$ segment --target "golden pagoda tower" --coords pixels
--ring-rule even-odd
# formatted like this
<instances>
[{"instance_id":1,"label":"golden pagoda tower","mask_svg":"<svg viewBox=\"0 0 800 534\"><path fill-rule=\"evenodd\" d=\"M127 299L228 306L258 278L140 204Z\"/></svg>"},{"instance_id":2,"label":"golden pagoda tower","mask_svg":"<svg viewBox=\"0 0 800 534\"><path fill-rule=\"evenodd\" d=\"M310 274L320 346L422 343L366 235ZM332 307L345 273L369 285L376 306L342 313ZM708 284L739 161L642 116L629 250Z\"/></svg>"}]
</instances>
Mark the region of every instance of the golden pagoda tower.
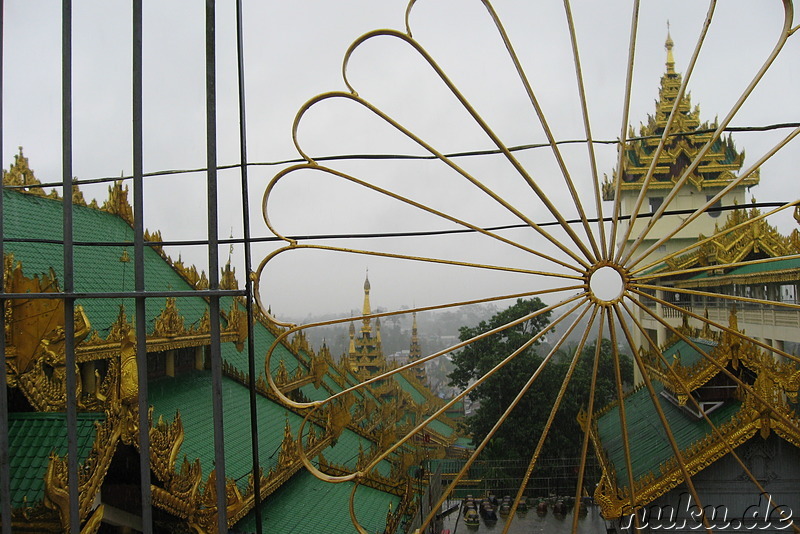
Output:
<instances>
[{"instance_id":1,"label":"golden pagoda tower","mask_svg":"<svg viewBox=\"0 0 800 534\"><path fill-rule=\"evenodd\" d=\"M421 357L421 346L419 342L416 315L416 311L412 315L413 319L412 323L411 340L409 355L409 362L413 362L418 361ZM413 372L416 378L423 384L427 385L427 376L424 364L413 368Z\"/></svg>"},{"instance_id":2,"label":"golden pagoda tower","mask_svg":"<svg viewBox=\"0 0 800 534\"><path fill-rule=\"evenodd\" d=\"M351 367L353 371L363 377L372 377L386 370L386 362L382 350L380 328L380 320L376 319L374 333L370 316L372 314L370 302L370 282L367 274L364 285L364 298L362 310L363 319L359 337L355 337L355 329L352 322L350 332L350 344L348 356Z\"/></svg>"},{"instance_id":3,"label":"golden pagoda tower","mask_svg":"<svg viewBox=\"0 0 800 534\"><path fill-rule=\"evenodd\" d=\"M655 212L675 187L711 138L717 126L717 121L701 123L699 106L692 106L690 93L686 92L678 102L669 132L674 134L668 138L655 164L651 180L646 180L683 82L682 75L676 71L673 51L674 43L668 31L665 43L666 55L666 72L662 75L655 113L647 116L647 124L640 126L638 137L632 126L628 135L632 140L626 143L619 188L621 215L632 215L641 190L646 187L646 196L638 211L639 215ZM730 135L718 137L689 173L667 210L692 210L702 207L724 188L736 180L744 162L744 151L738 151ZM653 260L680 249L697 240L698 234L711 235L721 213L713 209L721 206L744 205L746 189L759 183L759 174L757 169L729 191L703 214L661 246L648 259ZM674 216L662 216L654 225L641 245L643 250L676 227L680 221ZM614 200L617 187L615 169L613 181L606 179L603 188L603 200ZM645 217L634 220L629 242L637 238L650 219ZM624 236L630 222L623 221L620 237Z\"/></svg>"}]
</instances>

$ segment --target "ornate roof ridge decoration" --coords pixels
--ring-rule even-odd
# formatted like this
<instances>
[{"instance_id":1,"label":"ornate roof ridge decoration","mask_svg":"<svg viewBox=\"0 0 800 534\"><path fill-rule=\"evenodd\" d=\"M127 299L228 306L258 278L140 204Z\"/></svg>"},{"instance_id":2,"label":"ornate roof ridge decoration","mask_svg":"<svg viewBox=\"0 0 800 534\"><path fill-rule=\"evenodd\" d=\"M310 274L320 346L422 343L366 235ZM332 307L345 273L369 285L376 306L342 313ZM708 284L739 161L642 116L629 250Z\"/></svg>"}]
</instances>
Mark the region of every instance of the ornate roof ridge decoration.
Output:
<instances>
[{"instance_id":1,"label":"ornate roof ridge decoration","mask_svg":"<svg viewBox=\"0 0 800 534\"><path fill-rule=\"evenodd\" d=\"M640 124L638 138L626 142L620 186L622 190L640 190L651 163L656 149L665 130L669 116L682 83L682 75L674 71L674 60L672 54L673 43L668 33L666 44L667 52L666 72L662 76L654 115L648 114L646 125ZM669 137L656 165L652 180L648 185L649 189L670 190L700 150L712 137L712 133L717 127L717 121L700 123L700 107L691 105L691 94L687 92L679 102L672 124ZM721 188L737 178L736 173L743 167L745 152L736 150L731 134L715 141L687 180L699 190L710 187ZM613 200L615 192L615 182L605 177L602 190L604 200ZM759 170L757 169L740 183L747 187L759 184ZM629 138L637 137L632 125L629 129ZM616 169L613 173L616 181Z\"/></svg>"},{"instance_id":2,"label":"ornate roof ridge decoration","mask_svg":"<svg viewBox=\"0 0 800 534\"><path fill-rule=\"evenodd\" d=\"M100 209L105 212L118 216L124 220L129 226L134 227L134 220L132 208L128 200L128 195L129 189L127 185L123 186L123 180L116 180L108 188L108 199L105 201Z\"/></svg>"},{"instance_id":3,"label":"ornate roof ridge decoration","mask_svg":"<svg viewBox=\"0 0 800 534\"><path fill-rule=\"evenodd\" d=\"M96 433L92 448L86 460L79 466L78 473L79 501L79 514L84 525L81 529L81 534L96 532L103 516L104 508L102 504L92 511L92 506L95 502L103 481L113 458L120 435L119 427L111 416L102 423L95 422ZM62 456L52 453L44 478L45 495L44 506L56 512L63 532L69 532L69 500L67 455Z\"/></svg>"},{"instance_id":4,"label":"ornate roof ridge decoration","mask_svg":"<svg viewBox=\"0 0 800 534\"><path fill-rule=\"evenodd\" d=\"M231 264L230 256L227 262L221 270L221 275L219 283L220 289L229 290L234 290L239 289L239 284L235 275L236 269Z\"/></svg>"},{"instance_id":5,"label":"ornate roof ridge decoration","mask_svg":"<svg viewBox=\"0 0 800 534\"><path fill-rule=\"evenodd\" d=\"M726 423L717 426L720 435L711 432L682 450L686 469L691 477L759 433L765 440L773 429L779 437L800 448L800 434L796 431L800 423L800 414L789 403L795 403L800 389L800 367L791 363L775 362L770 355L757 351L751 355L740 360L758 375L751 389L769 404L768 409L751 393L740 386L737 391L742 401L740 408ZM595 499L600 505L605 517L615 518L630 512L630 489L626 486L616 486L617 474L598 437L596 415L589 433L601 462L602 474L601 481L595 492ZM682 472L675 456L670 456L659 468L659 473L649 472L633 482L638 506L643 506L679 485L683 480ZM583 429L586 425L586 414L582 413L578 418ZM792 421L793 425L786 425L786 420Z\"/></svg>"},{"instance_id":6,"label":"ornate roof ridge decoration","mask_svg":"<svg viewBox=\"0 0 800 534\"><path fill-rule=\"evenodd\" d=\"M41 334L38 344L23 372L20 368L20 352L15 353L17 357L8 367L9 383L18 387L35 410L44 412L63 411L66 405L66 376L67 370L65 362L65 333L62 313L60 317L56 313L52 330ZM78 305L75 309L74 320L74 341L77 346L90 332L90 324L82 307ZM79 377L76 384L79 406L87 408L81 396L81 382ZM78 376L80 371L76 365L74 371Z\"/></svg>"},{"instance_id":7,"label":"ornate roof ridge decoration","mask_svg":"<svg viewBox=\"0 0 800 534\"><path fill-rule=\"evenodd\" d=\"M165 259L182 278L193 288L198 290L209 289L209 282L204 270L202 270L198 273L197 267L193 265L187 266L182 262L182 258L180 254L178 260L173 262L170 256L162 255ZM158 236L159 240L162 238L159 231Z\"/></svg>"},{"instance_id":8,"label":"ornate roof ridge decoration","mask_svg":"<svg viewBox=\"0 0 800 534\"><path fill-rule=\"evenodd\" d=\"M734 369L738 369L740 363L754 371L762 366L763 352L746 336L737 336L727 331L711 331L706 322L703 328L690 327L685 314L684 321L657 352L640 348L640 352L648 369L669 391L673 393L682 407L689 398L684 390L691 392L704 385L720 372L719 368L731 363ZM683 365L679 351L670 366L677 378L664 366L660 356L666 350L683 339L679 334L694 340L704 340L712 343L713 347L705 352L717 365L701 355L698 361L689 366ZM737 328L736 306L732 306L730 314L729 328L744 335L744 331Z\"/></svg>"},{"instance_id":9,"label":"ornate roof ridge decoration","mask_svg":"<svg viewBox=\"0 0 800 534\"><path fill-rule=\"evenodd\" d=\"M406 489L406 481L403 476L398 476L394 473L388 477L382 475L374 469L368 472L364 472L358 477L359 484L381 491L399 496L404 496ZM322 453L320 454L318 467L321 472L333 476L340 476L350 474L354 472L352 468L327 460ZM356 468L359 470L367 466L369 462L378 452L372 449L369 454L364 453L363 448L359 444L359 464Z\"/></svg>"},{"instance_id":10,"label":"ornate roof ridge decoration","mask_svg":"<svg viewBox=\"0 0 800 534\"><path fill-rule=\"evenodd\" d=\"M765 409L751 394L746 393L740 409L727 423L717 426L720 435L710 433L683 450L685 466L691 477L759 433L765 440L772 429L783 439L800 448L800 435L795 430L800 422L800 417L783 399L782 384L776 382L768 366L763 366L753 387L762 398L771 401L769 409ZM601 456L602 477L594 496L606 518L616 518L630 512L630 489L626 486L619 487L614 482L617 478L614 468L602 448L597 436L596 424L592 424L590 435ZM660 465L658 474L650 473L633 482L637 507L643 506L683 483L683 475L675 457L670 457L666 462ZM781 416L794 422L794 427L786 425Z\"/></svg>"},{"instance_id":11,"label":"ornate roof ridge decoration","mask_svg":"<svg viewBox=\"0 0 800 534\"><path fill-rule=\"evenodd\" d=\"M175 297L166 297L166 304L159 315L155 319L153 335L159 337L176 337L185 334L187 331L184 325L184 319L178 310Z\"/></svg>"},{"instance_id":12,"label":"ornate roof ridge decoration","mask_svg":"<svg viewBox=\"0 0 800 534\"><path fill-rule=\"evenodd\" d=\"M796 228L786 237L774 226L770 225L762 215L760 209L753 207L749 209L743 207L731 211L722 227L715 225L716 238L683 255L669 259L655 268L656 272L663 270L680 270L699 266L720 265L720 271L724 270L724 265L743 261L750 253L762 253L772 257L780 257L800 253L800 233ZM715 285L724 274L694 280L690 279L679 282L680 287L701 287L705 285ZM699 242L707 238L702 234L698 238Z\"/></svg>"}]
</instances>

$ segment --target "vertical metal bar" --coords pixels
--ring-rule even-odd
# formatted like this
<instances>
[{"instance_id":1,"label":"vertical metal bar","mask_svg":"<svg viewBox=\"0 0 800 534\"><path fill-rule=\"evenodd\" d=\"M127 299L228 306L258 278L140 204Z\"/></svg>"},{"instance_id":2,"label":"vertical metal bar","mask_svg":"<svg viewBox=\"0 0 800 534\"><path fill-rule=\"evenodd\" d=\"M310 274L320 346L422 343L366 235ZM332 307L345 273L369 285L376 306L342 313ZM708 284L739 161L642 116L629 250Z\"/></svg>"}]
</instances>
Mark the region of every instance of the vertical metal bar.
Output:
<instances>
[{"instance_id":1,"label":"vertical metal bar","mask_svg":"<svg viewBox=\"0 0 800 534\"><path fill-rule=\"evenodd\" d=\"M134 240L134 277L135 291L140 294L145 291L144 260L143 140L142 60L142 31L143 21L141 0L133 0L132 27L132 121L133 181ZM150 466L150 450L148 413L149 409L147 373L146 314L145 297L136 295L135 302L136 355L138 379L139 442L142 527L144 534L152 534L152 500Z\"/></svg>"},{"instance_id":2,"label":"vertical metal bar","mask_svg":"<svg viewBox=\"0 0 800 534\"><path fill-rule=\"evenodd\" d=\"M72 0L63 0L62 7L62 189L63 203L63 290L67 293L74 293L74 280L72 180L72 80L71 74L72 52L71 46L72 34ZM71 297L64 297L64 310L66 398L66 408L68 459L69 522L70 532L76 534L80 532L77 439L76 361L74 346L74 321L75 299Z\"/></svg>"},{"instance_id":3,"label":"vertical metal bar","mask_svg":"<svg viewBox=\"0 0 800 534\"><path fill-rule=\"evenodd\" d=\"M0 432L0 516L2 532L11 532L10 462L9 453L9 440L8 431ZM0 298L0 356L0 399L0 429L9 429L7 394L7 378L5 332L6 328L5 315L6 304L11 305L10 301ZM4 2L0 0L0 147L3 146L3 64L4 44L3 40L4 20ZM0 258L4 258L4 248L3 199L4 193L2 175L0 178ZM5 293L4 274L0 278L0 293ZM0 175L3 168L2 148L0 148Z\"/></svg>"},{"instance_id":4,"label":"vertical metal bar","mask_svg":"<svg viewBox=\"0 0 800 534\"><path fill-rule=\"evenodd\" d=\"M218 229L216 119L215 9L215 0L206 0L206 97L207 119L207 188L208 222L209 284L212 290L219 290ZM227 532L226 491L222 389L222 369L220 339L220 313L219 296L211 295L209 299L211 326L210 354L212 377L212 400L214 431L214 437L218 532L222 533Z\"/></svg>"},{"instance_id":5,"label":"vertical metal bar","mask_svg":"<svg viewBox=\"0 0 800 534\"><path fill-rule=\"evenodd\" d=\"M249 199L246 121L243 26L242 0L236 0L237 57L238 68L240 157L242 207L243 213L243 232L244 248L247 330L248 334L247 341L248 359L250 416L251 426L251 442L253 465L254 510L257 534L262 534L262 520L260 507L261 499L260 466L259 453L256 381L255 352L253 333L253 301L252 294L250 234Z\"/></svg>"}]
</instances>

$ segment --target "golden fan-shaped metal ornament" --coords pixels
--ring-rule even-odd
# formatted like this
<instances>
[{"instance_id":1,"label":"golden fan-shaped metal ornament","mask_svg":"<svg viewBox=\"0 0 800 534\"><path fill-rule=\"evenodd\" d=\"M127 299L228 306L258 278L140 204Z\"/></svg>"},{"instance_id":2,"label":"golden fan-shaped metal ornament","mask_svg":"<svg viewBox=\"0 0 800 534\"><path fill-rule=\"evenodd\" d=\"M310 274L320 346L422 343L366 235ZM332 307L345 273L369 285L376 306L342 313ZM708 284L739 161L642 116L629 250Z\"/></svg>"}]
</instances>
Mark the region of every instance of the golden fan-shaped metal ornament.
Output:
<instances>
[{"instance_id":1,"label":"golden fan-shaped metal ornament","mask_svg":"<svg viewBox=\"0 0 800 534\"><path fill-rule=\"evenodd\" d=\"M527 281L516 291L405 310L371 313L355 318L366 322L399 315L535 296L550 302L546 307L506 325L410 363L366 378L323 400L300 402L285 395L270 370L275 347L290 335L308 328L351 323L352 317L298 326L277 322L286 328L267 355L266 375L273 392L287 405L307 413L297 439L301 444L311 420L342 426L352 398L398 375L530 319L552 313L552 324L565 330L513 400L421 522L424 530L501 426L572 334L580 338L561 386L547 408L550 413L502 532L507 532L550 432L577 364L593 329L613 343L617 402L605 408L594 403L601 343L596 343L589 400L579 423L584 430L577 486L571 489L577 501L591 489L583 487L587 455L603 446L597 420L613 410L620 442L616 464L601 450L602 477L593 495L608 519L631 514L682 483L700 509L704 504L692 478L720 456L731 455L757 495L767 491L735 449L757 432L774 433L800 447L800 416L797 411L800 359L780 344L753 338L737 327L737 314L760 306L789 324L800 319L797 297L717 292L714 285L740 287L755 273L782 288L800 280L800 238L796 229L785 237L766 221L774 215L798 210L800 187L788 187L788 198L771 207L716 211L720 205L731 207L728 199L758 182L759 169L798 135L800 128L794 127L741 171L743 159L726 132L780 56L791 53L787 45L797 28L791 1L773 2L782 7L783 22L770 37L775 44L722 120L703 124L691 108L687 88L715 23L716 2L710 2L684 75L676 73L670 36L667 40L667 66L656 111L637 136L629 126L640 11L639 1L633 1L620 125L613 176L602 183L591 125L590 103L570 1L564 0L562 15L571 50L576 109L583 121L583 165L549 123L558 110L547 109L491 2L483 0L487 21L507 56L496 61L509 66L528 106L519 110L519 120L538 122L550 161L544 172L530 164L522 151L505 140L411 30L411 16L423 1L408 3L405 30L375 30L358 37L345 53L342 72L347 89L317 95L298 110L292 133L297 150L307 162L280 171L267 185L262 206L266 225L287 244L263 259L256 274L256 295L263 312L267 310L259 284L269 277L272 260L308 250L392 260L400 267L416 263L460 270L516 275ZM480 236L486 243L506 247L528 258L528 262L490 262L387 250L304 243L272 222L273 198L280 184L304 172L320 173L329 181L355 187ZM419 148L434 163L503 212L528 233L512 236L409 194L393 190L383 182L318 162L300 145L299 130L308 113L333 102L350 103ZM492 179L441 148L361 93L351 80L349 67L358 51L378 40L391 40L419 59L490 145L492 153L531 199L505 195ZM635 478L631 452L638 437L628 421L627 392L619 366L621 344L627 346L637 371L637 394L650 400L658 429L668 441L672 457L660 466L661 474ZM454 398L446 402L352 472L335 476L324 472L302 451L302 461L313 475L330 483L355 482L349 510L356 530L366 533L355 511L358 484L383 461L396 458L434 420L547 334L542 330ZM715 424L697 392L715 375L736 389L739 414L723 424ZM702 443L683 444L674 432L661 390L682 410L696 413L709 429ZM697 356L690 366L668 351L666 340L690 348ZM711 216L718 221L710 233L689 235ZM689 192L703 198L684 210ZM714 531L713 517L701 518L706 531ZM414 107L425 94L410 98L404 105ZM738 366L746 366L754 379L745 379ZM578 531L578 512L572 515L572 532ZM547 73L537 72L536 82L543 83Z\"/></svg>"}]
</instances>

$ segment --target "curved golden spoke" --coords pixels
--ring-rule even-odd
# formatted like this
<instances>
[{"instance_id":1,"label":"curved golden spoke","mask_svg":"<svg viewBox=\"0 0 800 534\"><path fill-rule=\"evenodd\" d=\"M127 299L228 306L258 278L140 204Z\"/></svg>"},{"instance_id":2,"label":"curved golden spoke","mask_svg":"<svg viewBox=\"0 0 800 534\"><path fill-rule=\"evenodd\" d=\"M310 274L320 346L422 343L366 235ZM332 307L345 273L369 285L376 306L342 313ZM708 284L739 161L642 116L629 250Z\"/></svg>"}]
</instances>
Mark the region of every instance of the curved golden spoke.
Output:
<instances>
[{"instance_id":1,"label":"curved golden spoke","mask_svg":"<svg viewBox=\"0 0 800 534\"><path fill-rule=\"evenodd\" d=\"M659 322L701 355L707 361L713 366L735 382L740 387L755 399L764 408L769 409L770 405L754 388L747 384L737 377L715 359L697 345L691 338L672 326L668 323L635 299L631 299L639 308ZM730 329L717 324L712 321L703 319L708 323L712 325L720 328L731 334L739 337L755 344L759 344L755 339L745 336L739 332ZM789 428L793 428L796 432L800 432L800 428L779 412L773 410L770 412ZM661 301L663 304L676 309L680 309L666 302ZM645 295L637 291L633 292L638 294Z\"/></svg>"},{"instance_id":2,"label":"curved golden spoke","mask_svg":"<svg viewBox=\"0 0 800 534\"><path fill-rule=\"evenodd\" d=\"M776 153L785 146L800 133L800 128L799 126L761 157L758 161L732 181L703 205L699 207L684 220L682 219L680 223L672 230L660 238L652 245L645 250L634 260L630 264L630 266L635 266L664 243L670 239L705 212L731 190L756 171L768 160ZM655 215L647 222L651 228L659 216ZM635 247L632 246L626 257L626 262L635 251ZM645 228L642 235L646 235L649 230ZM698 163L701 156L698 154ZM672 191L677 191L677 183L676 188Z\"/></svg>"},{"instance_id":3,"label":"curved golden spoke","mask_svg":"<svg viewBox=\"0 0 800 534\"><path fill-rule=\"evenodd\" d=\"M719 138L775 60L785 44L790 34L790 29L792 21L793 10L790 0L784 0L784 24L777 43L764 63L732 108L716 129L709 140L698 152L692 161L683 172L680 178L664 199L662 203L631 246L620 263L626 264L650 231L655 223L667 209L687 181L689 177L696 169L712 146ZM662 238L659 242L664 243Z\"/></svg>"},{"instance_id":4,"label":"curved golden spoke","mask_svg":"<svg viewBox=\"0 0 800 534\"><path fill-rule=\"evenodd\" d=\"M301 119L313 105L330 98L343 98L352 100L370 111L412 140L460 175L466 179L522 221L528 225L584 267L588 267L585 261L561 243L539 225L477 179L447 156L437 150L431 145L355 93L337 92L329 92L317 96L306 102L296 114L293 126L293 139L298 152L311 164L317 165L313 159L302 151L297 138L297 133ZM563 264L570 268L574 268L567 264ZM262 205L266 206L266 199Z\"/></svg>"},{"instance_id":5,"label":"curved golden spoke","mask_svg":"<svg viewBox=\"0 0 800 534\"><path fill-rule=\"evenodd\" d=\"M302 403L291 400L280 391L271 375L271 361L272 355L279 344L290 335L298 331L311 327L341 324L352 321L353 317L308 324L301 326L293 325L286 331L278 335L266 353L265 364L266 377L268 382L282 402L293 408L303 408L316 407L344 396L358 389L429 361L484 338L503 331L511 327L585 297L585 292L573 296L561 302L539 309L523 317L437 352L371 378L333 395L322 401L315 401ZM372 314L360 318L378 318L410 313L416 311L429 311L464 305L502 300L507 297L495 297L459 303L416 308L412 310L405 310ZM549 289L522 294L518 294L511 297L533 296L551 293L558 290Z\"/></svg>"},{"instance_id":6,"label":"curved golden spoke","mask_svg":"<svg viewBox=\"0 0 800 534\"><path fill-rule=\"evenodd\" d=\"M596 385L602 346L602 334L604 330L604 326L605 314L600 313L599 318L598 336L596 342L590 389L589 401L586 414L586 420L584 430L584 435L581 449L580 462L576 492L575 502L583 506L581 499L583 491L583 480L585 473L585 467L588 454L588 446L591 433L595 397L596 393ZM572 530L573 534L577 533L579 514L577 510L573 513Z\"/></svg>"},{"instance_id":7,"label":"curved golden spoke","mask_svg":"<svg viewBox=\"0 0 800 534\"><path fill-rule=\"evenodd\" d=\"M636 496L631 459L630 445L624 398L623 386L620 367L619 363L620 357L616 332L610 307L606 307L607 321L612 344L614 365L615 382L617 394L617 403L620 419L620 429L622 437L624 455L628 479L630 509L634 517L636 528L640 529L639 519L636 513Z\"/></svg>"},{"instance_id":8,"label":"curved golden spoke","mask_svg":"<svg viewBox=\"0 0 800 534\"><path fill-rule=\"evenodd\" d=\"M677 251L665 255L643 266L635 267L631 267L630 272L631 276L636 275L673 258L677 258L694 249L698 249L702 246L730 233L767 218L786 209L800 205L800 199L785 204L767 212L756 215L736 225L721 230L708 237L699 240Z\"/></svg>"},{"instance_id":9,"label":"curved golden spoke","mask_svg":"<svg viewBox=\"0 0 800 534\"><path fill-rule=\"evenodd\" d=\"M684 75L672 108L670 112L659 143L655 151L630 216L630 219L621 242L615 261L621 264L620 258L626 248L625 244L629 238L635 221L640 213L641 207L647 194L648 187L653 176L661 155L669 138L674 120L677 115L677 111L682 101L706 36L712 20L716 5L716 0L710 0L706 17L685 74Z\"/></svg>"},{"instance_id":10,"label":"curved golden spoke","mask_svg":"<svg viewBox=\"0 0 800 534\"><path fill-rule=\"evenodd\" d=\"M419 424L400 440L386 451L374 459L364 471L369 471L390 454L399 448L414 435L425 427L434 419L443 413L453 404L482 384L514 358L529 348L547 334L549 327L536 334L521 347L513 352L475 382L469 386L454 399ZM582 299L551 323L551 327L560 323L586 302L585 295L577 295L574 297L561 303L533 312L537 315L574 302L578 299ZM530 313L523 321L517 320L480 335L460 344L458 348L507 329L536 316ZM379 377L387 377L398 372L394 371L385 373ZM365 381L356 386L361 387L369 382ZM413 363L418 364L424 360L420 359ZM492 437L495 429L487 439ZM455 347L447 351L453 351ZM513 407L508 410L509 414ZM504 421L508 414L503 417Z\"/></svg>"},{"instance_id":11,"label":"curved golden spoke","mask_svg":"<svg viewBox=\"0 0 800 534\"><path fill-rule=\"evenodd\" d=\"M750 342L768 351L779 355L796 362L800 363L800 357L792 355L782 350L773 347L752 337L746 335L739 331L723 325L708 318L695 313L690 310L668 302L655 296L633 289L630 290L636 294L643 296L660 304L671 308L690 317L697 319L711 326L719 329L742 340ZM737 300L742 300L742 297Z\"/></svg>"},{"instance_id":12,"label":"curved golden spoke","mask_svg":"<svg viewBox=\"0 0 800 534\"><path fill-rule=\"evenodd\" d=\"M582 224L594 253L589 255L587 250L583 250L591 264L599 259L600 254L594 236L589 227L588 220L564 159L558 146L557 141L550 128L540 104L536 97L532 87L501 21L494 10L489 0L482 0L490 15L501 37L523 85L529 100L535 111L550 145L552 151L580 217ZM529 184L534 187L533 180L524 175ZM563 226L567 221L559 219ZM577 57L577 48L574 48L575 57ZM575 67L579 69L579 63Z\"/></svg>"},{"instance_id":13,"label":"curved golden spoke","mask_svg":"<svg viewBox=\"0 0 800 534\"><path fill-rule=\"evenodd\" d=\"M647 332L647 329L641 324L628 306L622 300L620 303L624 308L642 335L647 341L650 347L654 348L654 353L659 359L665 370L671 375L674 382L681 390L691 404L709 426L714 436L722 443L728 454L729 452L742 469L744 473L756 487L759 491L759 495L767 492L743 461L728 440L711 420L679 376L677 374L675 370L666 359L656 343ZM800 532L800 525L792 524L793 529L797 532ZM782 510L780 512L782 517L786 518Z\"/></svg>"},{"instance_id":14,"label":"curved golden spoke","mask_svg":"<svg viewBox=\"0 0 800 534\"><path fill-rule=\"evenodd\" d=\"M543 203L551 214L558 220L562 228L581 251L586 258L593 258L592 253L588 250L583 242L571 228L566 220L525 168L494 131L457 88L435 61L421 45L409 35L395 30L376 30L367 33L355 40L347 50L343 64L343 71L345 78L345 83L350 91L355 94L357 93L347 78L346 72L349 59L356 48L369 39L381 36L393 37L401 40L413 47L431 67L463 107L481 128L516 171L525 181Z\"/></svg>"},{"instance_id":15,"label":"curved golden spoke","mask_svg":"<svg viewBox=\"0 0 800 534\"><path fill-rule=\"evenodd\" d=\"M624 148L626 143L629 120L635 48L638 29L639 0L634 0L632 13L626 79L621 126L619 138L617 163L615 181L614 207L612 213L612 222L608 248L611 256L615 255L615 244L621 204L621 187L624 156Z\"/></svg>"},{"instance_id":16,"label":"curved golden spoke","mask_svg":"<svg viewBox=\"0 0 800 534\"><path fill-rule=\"evenodd\" d=\"M553 422L560 407L562 400L575 369L599 309L598 305L591 305L592 313L587 326L576 349L566 374L563 380L537 444L510 510L502 534L507 534L517 510L519 502L522 498L538 459ZM567 333L561 337L558 343L552 350L556 351L563 343L568 335L578 325L576 320ZM582 319L588 311L588 305L582 312L578 319ZM594 391L589 392L593 395Z\"/></svg>"},{"instance_id":17,"label":"curved golden spoke","mask_svg":"<svg viewBox=\"0 0 800 534\"><path fill-rule=\"evenodd\" d=\"M665 432L674 455L676 459L684 481L688 488L691 495L701 510L703 506L687 468L685 459L676 441L673 433L659 401L656 393L644 364L631 334L627 326L625 318L616 304L613 308L635 360L637 366L641 374L653 405L657 413L660 422ZM704 526L707 532L711 532L710 524L705 514L702 517Z\"/></svg>"},{"instance_id":18,"label":"curved golden spoke","mask_svg":"<svg viewBox=\"0 0 800 534\"><path fill-rule=\"evenodd\" d=\"M487 435L476 448L447 488L431 508L431 511L422 524L429 524L451 492L456 488L463 477L511 412L516 406L550 361L555 353L552 349L536 369L509 406L495 423ZM565 319L582 305L586 304L589 300L585 299L560 316L552 325ZM511 359L510 355L489 372L494 373L500 366L504 366ZM533 339L525 343L524 347L515 351L514 355L522 352L533 344ZM538 332L534 339L537 339L544 335L550 328ZM570 331L578 321L574 321Z\"/></svg>"},{"instance_id":19,"label":"curved golden spoke","mask_svg":"<svg viewBox=\"0 0 800 534\"><path fill-rule=\"evenodd\" d=\"M293 166L283 170L274 176L268 185L263 198L262 207L265 222L269 229L279 238L291 243L296 241L283 235L274 227L269 219L267 205L273 189L281 179L296 171L309 169L329 174L349 181L424 211L512 246L564 267L580 272L581 270L573 265L557 259L514 241L435 209L383 188L374 185L350 175L325 166L321 166L315 163L308 163Z\"/></svg>"},{"instance_id":20,"label":"curved golden spoke","mask_svg":"<svg viewBox=\"0 0 800 534\"><path fill-rule=\"evenodd\" d=\"M719 269L721 265L708 265L683 269L678 269L670 271L664 271L656 273L639 275L633 278L632 282L637 283L644 280L650 280L662 278L666 276L681 275L696 273L702 273ZM800 254L791 254L789 255L734 262L726 263L723 265L727 269L746 266L764 264L787 260L797 259L800 258Z\"/></svg>"},{"instance_id":21,"label":"curved golden spoke","mask_svg":"<svg viewBox=\"0 0 800 534\"><path fill-rule=\"evenodd\" d=\"M597 215L598 240L602 250L597 253L596 246L592 240L597 256L601 259L608 259L608 251L607 247L602 204L601 188L594 146L594 141L591 129L586 94L575 29L569 0L564 0L565 13L568 25L578 88L582 114L586 136L587 147L590 163L595 200L595 207ZM587 228L587 233L591 236L593 235Z\"/></svg>"}]
</instances>

